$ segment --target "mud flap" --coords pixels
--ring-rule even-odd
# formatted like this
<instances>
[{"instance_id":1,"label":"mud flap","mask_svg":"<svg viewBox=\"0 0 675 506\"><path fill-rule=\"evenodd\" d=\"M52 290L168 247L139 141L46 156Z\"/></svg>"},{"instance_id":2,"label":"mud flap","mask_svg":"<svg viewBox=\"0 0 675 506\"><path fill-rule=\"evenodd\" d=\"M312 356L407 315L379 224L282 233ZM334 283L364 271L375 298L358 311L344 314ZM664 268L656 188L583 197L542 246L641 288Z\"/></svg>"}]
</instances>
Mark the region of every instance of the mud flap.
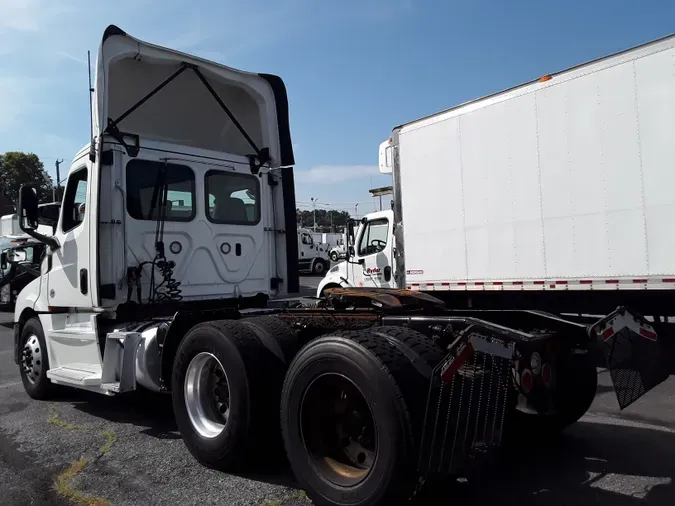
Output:
<instances>
[{"instance_id":1,"label":"mud flap","mask_svg":"<svg viewBox=\"0 0 675 506\"><path fill-rule=\"evenodd\" d=\"M511 370L513 363L514 345L492 336L473 333L465 340L458 340L452 345L446 358L434 369L427 400L419 458L418 471L422 479L432 476L454 474L465 468L470 461L480 461L492 450L500 446L506 414L509 408L508 398Z\"/></svg>"},{"instance_id":2,"label":"mud flap","mask_svg":"<svg viewBox=\"0 0 675 506\"><path fill-rule=\"evenodd\" d=\"M599 339L604 352L620 408L623 410L669 377L668 354L652 325L643 318L622 307L597 322L588 329L590 336Z\"/></svg>"}]
</instances>

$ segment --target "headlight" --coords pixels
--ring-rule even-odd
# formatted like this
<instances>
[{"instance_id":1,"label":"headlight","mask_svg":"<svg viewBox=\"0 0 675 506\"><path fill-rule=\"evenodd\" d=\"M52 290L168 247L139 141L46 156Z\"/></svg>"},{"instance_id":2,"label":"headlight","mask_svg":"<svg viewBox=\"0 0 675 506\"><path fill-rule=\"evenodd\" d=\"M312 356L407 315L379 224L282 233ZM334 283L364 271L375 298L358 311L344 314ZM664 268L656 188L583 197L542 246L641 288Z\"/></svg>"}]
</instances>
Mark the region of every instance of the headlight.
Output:
<instances>
[{"instance_id":1,"label":"headlight","mask_svg":"<svg viewBox=\"0 0 675 506\"><path fill-rule=\"evenodd\" d=\"M6 303L10 302L10 287L9 283L4 285L0 288L0 301Z\"/></svg>"}]
</instances>

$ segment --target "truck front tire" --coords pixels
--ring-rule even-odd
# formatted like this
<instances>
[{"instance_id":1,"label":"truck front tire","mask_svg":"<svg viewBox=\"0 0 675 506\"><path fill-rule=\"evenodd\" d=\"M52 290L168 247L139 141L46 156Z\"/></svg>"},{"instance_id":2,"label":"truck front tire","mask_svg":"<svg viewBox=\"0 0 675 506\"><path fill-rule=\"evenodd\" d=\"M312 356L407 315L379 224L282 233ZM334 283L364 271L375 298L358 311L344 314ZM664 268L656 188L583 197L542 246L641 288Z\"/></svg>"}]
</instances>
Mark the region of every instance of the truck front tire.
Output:
<instances>
[{"instance_id":1,"label":"truck front tire","mask_svg":"<svg viewBox=\"0 0 675 506\"><path fill-rule=\"evenodd\" d=\"M49 369L49 362L45 338L42 326L38 318L34 317L29 319L23 327L21 331L19 354L19 362L21 379L25 390L30 397L37 400L45 400L52 397L56 388L51 382L46 374Z\"/></svg>"},{"instance_id":2,"label":"truck front tire","mask_svg":"<svg viewBox=\"0 0 675 506\"><path fill-rule=\"evenodd\" d=\"M272 443L274 434L279 435L277 394L273 395L275 389L280 390L283 377L283 372L273 354L264 347L249 328L235 321L213 321L197 325L189 330L178 348L174 363L172 382L172 398L176 421L186 447L198 461L208 466L226 470L242 468L263 447L269 449L268 443Z\"/></svg>"},{"instance_id":3,"label":"truck front tire","mask_svg":"<svg viewBox=\"0 0 675 506\"><path fill-rule=\"evenodd\" d=\"M316 259L312 265L312 274L313 274L318 276L326 274L325 273L328 269L327 263L325 260L321 259Z\"/></svg>"},{"instance_id":4,"label":"truck front tire","mask_svg":"<svg viewBox=\"0 0 675 506\"><path fill-rule=\"evenodd\" d=\"M291 466L302 487L316 506L373 505L392 505L405 502L413 492L416 478L416 429L414 421L426 395L416 391L416 399L406 385L429 385L400 346L392 344L387 337L368 329L360 331L338 331L312 341L299 352L289 368L282 393L281 422L284 443Z\"/></svg>"}]
</instances>

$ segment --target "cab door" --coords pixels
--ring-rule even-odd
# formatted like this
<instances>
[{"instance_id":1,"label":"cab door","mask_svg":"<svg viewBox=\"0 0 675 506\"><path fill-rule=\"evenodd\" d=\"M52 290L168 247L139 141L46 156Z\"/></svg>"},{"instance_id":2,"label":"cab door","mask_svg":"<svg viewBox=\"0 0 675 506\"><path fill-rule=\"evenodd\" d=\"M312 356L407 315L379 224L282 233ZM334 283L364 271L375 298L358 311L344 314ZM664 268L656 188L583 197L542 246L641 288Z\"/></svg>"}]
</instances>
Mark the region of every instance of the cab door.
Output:
<instances>
[{"instance_id":1,"label":"cab door","mask_svg":"<svg viewBox=\"0 0 675 506\"><path fill-rule=\"evenodd\" d=\"M360 265L354 265L355 270L361 269L361 275L364 287L389 288L393 286L393 259L392 236L393 224L388 212L370 214L367 221L361 225L360 230L356 243L356 262Z\"/></svg>"},{"instance_id":2,"label":"cab door","mask_svg":"<svg viewBox=\"0 0 675 506\"><path fill-rule=\"evenodd\" d=\"M60 221L55 236L60 246L51 256L51 267L48 274L48 304L53 307L92 308L92 298L90 288L90 228L87 222L89 215L85 212L86 204L90 196L90 189L88 183L90 178L87 165L84 161L81 165L70 172L64 195Z\"/></svg>"}]
</instances>

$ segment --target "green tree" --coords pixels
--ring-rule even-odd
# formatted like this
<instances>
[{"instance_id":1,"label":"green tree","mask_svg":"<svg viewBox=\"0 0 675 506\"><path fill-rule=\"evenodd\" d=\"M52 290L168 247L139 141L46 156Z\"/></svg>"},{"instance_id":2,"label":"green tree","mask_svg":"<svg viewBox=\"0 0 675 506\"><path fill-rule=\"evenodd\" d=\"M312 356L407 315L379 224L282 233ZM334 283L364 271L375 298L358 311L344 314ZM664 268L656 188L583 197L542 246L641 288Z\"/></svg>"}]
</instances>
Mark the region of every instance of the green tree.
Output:
<instances>
[{"instance_id":1,"label":"green tree","mask_svg":"<svg viewBox=\"0 0 675 506\"><path fill-rule=\"evenodd\" d=\"M316 216L317 232L341 232L350 216L348 212L344 211L327 209L318 209L314 212L313 210L304 210L296 209L297 224L302 227L313 228L314 224L314 213Z\"/></svg>"},{"instance_id":2,"label":"green tree","mask_svg":"<svg viewBox=\"0 0 675 506\"><path fill-rule=\"evenodd\" d=\"M35 185L38 191L40 201L43 202L51 201L51 193L53 184L51 179L44 169L44 166L36 154L31 153L15 152L7 152L0 156L0 190L11 200L16 203L18 200L19 190L22 184L31 184Z\"/></svg>"}]
</instances>

